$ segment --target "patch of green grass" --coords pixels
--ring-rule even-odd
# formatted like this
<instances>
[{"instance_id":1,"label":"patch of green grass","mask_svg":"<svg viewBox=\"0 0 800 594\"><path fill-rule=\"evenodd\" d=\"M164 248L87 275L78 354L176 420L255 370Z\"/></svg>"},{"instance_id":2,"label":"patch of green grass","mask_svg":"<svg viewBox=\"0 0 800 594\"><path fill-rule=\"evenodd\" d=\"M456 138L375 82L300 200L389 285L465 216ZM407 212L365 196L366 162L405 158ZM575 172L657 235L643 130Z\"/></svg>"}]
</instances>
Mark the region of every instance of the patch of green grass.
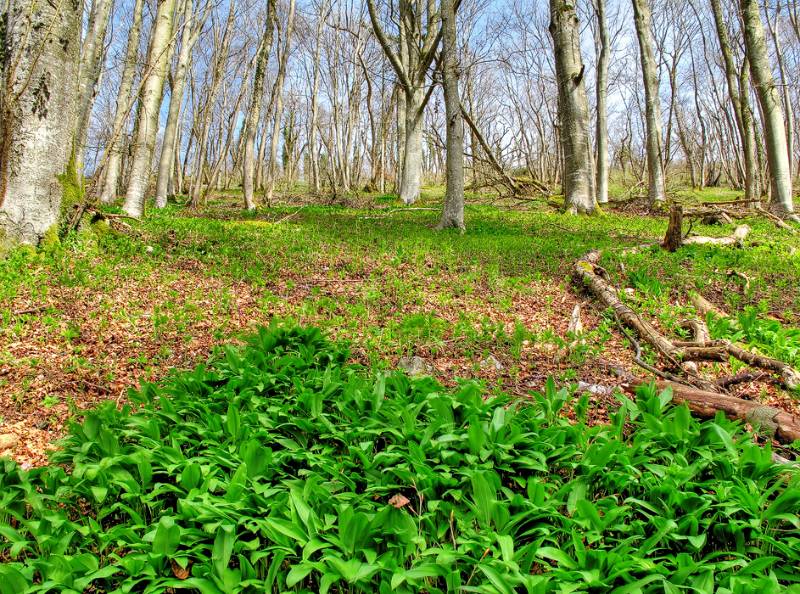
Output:
<instances>
[{"instance_id":1,"label":"patch of green grass","mask_svg":"<svg viewBox=\"0 0 800 594\"><path fill-rule=\"evenodd\" d=\"M755 307L748 307L733 318L727 318L715 317L710 313L707 320L712 338L746 342L768 356L785 362L796 368L800 366L800 329L785 326L775 320L762 317L764 312Z\"/></svg>"},{"instance_id":2,"label":"patch of green grass","mask_svg":"<svg viewBox=\"0 0 800 594\"><path fill-rule=\"evenodd\" d=\"M119 286L142 287L178 283L182 292L156 291L132 299L100 300L92 319L101 332L146 332L150 341L172 340L173 353L193 339L193 330L204 324L203 336L233 340L242 325L238 291L243 290L260 323L276 317L317 325L333 335L350 338L357 344L360 360L381 366L421 347L421 354L458 357L461 370L489 355L520 359L523 340L562 344L568 337L548 326L555 318L569 318L561 297L571 287L573 261L593 248L604 251L603 264L616 287L635 287L634 306L677 334L677 322L695 313L688 306L687 291L698 290L733 314L754 305L796 327L800 322L800 238L760 218L746 221L753 229L745 248L689 245L671 254L655 246L622 256L624 248L658 241L666 230L667 218L610 212L598 217L573 217L546 210L506 210L483 204L467 205L467 234L435 231L442 187L426 186L424 201L432 210L380 209L310 206L243 211L236 196L215 197L204 210L194 211L175 204L162 211L150 210L147 218L124 234L105 234L90 243L79 234L48 251L14 250L0 268L0 316L9 342L24 340L35 323L46 326L47 332L37 332L36 340L44 341L48 334L74 346L82 341L68 300L101 297ZM586 338L585 348L576 348L572 363L578 364L600 353L610 331L606 328ZM546 312L539 327L525 326L520 304ZM412 316L435 316L439 321L412 332L402 324ZM694 225L694 232L726 236L734 227ZM13 310L48 302L46 310L16 316ZM732 271L748 276L748 289ZM24 307L13 303L24 295Z\"/></svg>"},{"instance_id":3,"label":"patch of green grass","mask_svg":"<svg viewBox=\"0 0 800 594\"><path fill-rule=\"evenodd\" d=\"M576 400L549 381L546 392L521 403L499 393L485 399L477 384L468 381L449 391L429 378L411 380L402 373L376 374L346 364L347 349L324 340L315 329L271 328L252 338L247 347L222 347L208 363L131 394L134 406L103 405L74 427L50 466L26 472L7 460L0 467L0 580L4 592L104 592L192 590L209 594L254 591L341 592L558 592L571 591L676 592L688 587L700 592L779 592L797 582L800 559L800 473L772 462L770 447L760 447L725 417L699 423L684 406L671 407L669 394L643 389L635 402L624 397L611 425L585 426L586 397ZM567 421L560 413L569 403L577 421Z\"/></svg>"}]
</instances>

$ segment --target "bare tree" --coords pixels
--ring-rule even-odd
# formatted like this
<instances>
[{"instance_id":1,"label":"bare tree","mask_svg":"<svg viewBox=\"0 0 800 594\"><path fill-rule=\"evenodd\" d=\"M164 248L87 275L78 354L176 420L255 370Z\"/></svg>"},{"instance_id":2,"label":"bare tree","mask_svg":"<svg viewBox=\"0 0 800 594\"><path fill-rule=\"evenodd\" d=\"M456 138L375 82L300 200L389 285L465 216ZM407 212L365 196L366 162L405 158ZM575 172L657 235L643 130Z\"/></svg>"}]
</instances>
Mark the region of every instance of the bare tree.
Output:
<instances>
[{"instance_id":1,"label":"bare tree","mask_svg":"<svg viewBox=\"0 0 800 594\"><path fill-rule=\"evenodd\" d=\"M724 65L728 90L742 147L744 165L745 189L745 199L755 202L759 200L759 176L750 100L749 79L746 62L742 68L737 68L735 61L726 23L723 14L720 0L710 0L714 21Z\"/></svg>"},{"instance_id":2,"label":"bare tree","mask_svg":"<svg viewBox=\"0 0 800 594\"><path fill-rule=\"evenodd\" d=\"M740 0L740 4L744 33L745 45L753 81L761 109L769 168L773 191L774 208L781 214L800 221L794 213L792 191L791 172L783 111L781 107L781 98L774 81L769 61L763 25L757 0Z\"/></svg>"},{"instance_id":3,"label":"bare tree","mask_svg":"<svg viewBox=\"0 0 800 594\"><path fill-rule=\"evenodd\" d=\"M422 133L424 109L430 97L431 88L426 91L426 80L428 69L435 56L441 36L441 19L433 2L422 3L400 0L399 5L399 24L397 52L392 46L381 24L374 0L367 0L370 17L375 34L396 74L403 93L402 101L398 101L398 119L402 121L401 143L402 167L400 186L400 197L405 204L412 204L418 199L422 180Z\"/></svg>"},{"instance_id":4,"label":"bare tree","mask_svg":"<svg viewBox=\"0 0 800 594\"><path fill-rule=\"evenodd\" d=\"M608 109L607 105L608 91L608 74L610 54L610 43L606 13L606 0L593 0L597 26L596 44L598 49L596 86L596 181L597 203L602 204L608 203L609 168L608 161Z\"/></svg>"},{"instance_id":5,"label":"bare tree","mask_svg":"<svg viewBox=\"0 0 800 594\"><path fill-rule=\"evenodd\" d=\"M187 72L190 66L192 51L198 39L203 28L210 4L206 3L206 8L199 19L196 18L193 0L184 0L182 9L183 19L183 26L181 36L181 44L175 71L171 78L170 102L159 161L155 198L155 207L164 208L167 204L169 181L172 179L180 121L181 106L183 101Z\"/></svg>"},{"instance_id":6,"label":"bare tree","mask_svg":"<svg viewBox=\"0 0 800 594\"><path fill-rule=\"evenodd\" d=\"M442 70L445 105L446 129L446 191L441 218L438 225L439 229L451 227L464 231L464 127L459 90L459 77L458 50L456 28L456 0L441 0L441 13L443 34L442 55Z\"/></svg>"},{"instance_id":7,"label":"bare tree","mask_svg":"<svg viewBox=\"0 0 800 594\"><path fill-rule=\"evenodd\" d=\"M157 133L160 107L163 96L163 87L170 59L170 48L173 47L172 39L176 0L161 0L155 17L149 45L146 78L144 82L139 103L138 125L132 147L132 157L130 178L123 209L131 217L141 217L144 211L145 194L149 185L151 166Z\"/></svg>"},{"instance_id":8,"label":"bare tree","mask_svg":"<svg viewBox=\"0 0 800 594\"><path fill-rule=\"evenodd\" d=\"M289 0L288 16L285 23L278 25L279 35L283 41L278 58L278 70L272 92L273 102L273 124L270 139L270 151L267 169L267 176L264 196L267 206L272 202L277 172L278 146L280 135L281 123L283 115L283 89L291 46L293 34L295 10L296 4L295 0Z\"/></svg>"},{"instance_id":9,"label":"bare tree","mask_svg":"<svg viewBox=\"0 0 800 594\"><path fill-rule=\"evenodd\" d=\"M112 203L116 198L122 162L122 151L123 145L121 136L125 123L129 118L131 106L133 102L133 88L136 71L143 15L144 0L135 0L123 64L123 70L116 99L116 106L110 142L106 149L105 166L103 187L100 198L102 203Z\"/></svg>"},{"instance_id":10,"label":"bare tree","mask_svg":"<svg viewBox=\"0 0 800 594\"><path fill-rule=\"evenodd\" d=\"M257 51L250 102L245 118L244 129L243 181L242 185L245 205L248 210L254 210L256 206L254 195L255 156L255 143L258 123L261 111L267 62L272 46L275 26L276 0L268 0L267 5L267 10L264 30Z\"/></svg>"},{"instance_id":11,"label":"bare tree","mask_svg":"<svg viewBox=\"0 0 800 594\"><path fill-rule=\"evenodd\" d=\"M653 50L653 38L651 28L652 17L651 13L650 0L632 0L637 40L639 45L645 100L646 138L648 173L648 195L651 205L666 200L663 164L662 143L662 127L659 91L658 70Z\"/></svg>"},{"instance_id":12,"label":"bare tree","mask_svg":"<svg viewBox=\"0 0 800 594\"><path fill-rule=\"evenodd\" d=\"M591 192L592 187L590 153L588 130L588 103L585 88L584 75L585 67L582 60L580 48L580 25L573 0L550 0L550 15L551 19L549 28L553 41L558 90L558 110L563 158L564 209L572 214L593 212L597 204Z\"/></svg>"},{"instance_id":13,"label":"bare tree","mask_svg":"<svg viewBox=\"0 0 800 594\"><path fill-rule=\"evenodd\" d=\"M87 33L82 45L80 65L78 77L78 110L77 125L75 133L74 148L75 156L80 165L83 161L90 116L94 102L96 86L100 77L105 51L104 45L110 12L113 4L113 0L94 0L90 13Z\"/></svg>"}]
</instances>

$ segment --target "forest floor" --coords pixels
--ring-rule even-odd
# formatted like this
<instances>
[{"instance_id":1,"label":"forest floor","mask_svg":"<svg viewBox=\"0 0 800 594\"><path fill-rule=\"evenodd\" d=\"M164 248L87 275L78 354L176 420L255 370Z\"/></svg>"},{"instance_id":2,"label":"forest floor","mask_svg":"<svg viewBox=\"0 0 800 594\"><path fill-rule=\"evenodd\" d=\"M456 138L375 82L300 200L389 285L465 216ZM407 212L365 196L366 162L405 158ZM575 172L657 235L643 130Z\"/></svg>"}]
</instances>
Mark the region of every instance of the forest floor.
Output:
<instances>
[{"instance_id":1,"label":"forest floor","mask_svg":"<svg viewBox=\"0 0 800 594\"><path fill-rule=\"evenodd\" d=\"M615 366L645 376L634 364L631 348L613 317L572 283L573 262L591 249L603 250L603 264L615 285L626 289L627 300L666 333L676 335L680 321L694 314L686 293L695 289L738 320L711 326L714 337L744 338L766 354L799 366L800 347L800 238L761 218L746 221L754 229L743 247L687 246L671 254L655 246L624 255L624 248L659 241L666 229L666 216L642 216L635 204L619 203L601 216L579 218L559 214L545 203L514 208L474 203L467 207L468 234L434 231L439 213L432 199L407 210L381 198L365 198L358 208L305 206L300 199L253 214L243 213L237 196L221 196L197 212L175 205L131 225L125 233L79 234L58 246L36 251L23 249L12 252L0 268L0 431L18 436L18 445L8 453L25 466L45 463L47 450L63 434L66 423L81 410L108 399L124 404L128 388L204 361L216 344L237 339L270 322L290 321L320 327L328 336L349 341L356 361L378 368L395 368L402 357L419 355L438 379L449 386L464 377L481 379L489 389L525 397L552 376L558 384L618 385ZM800 400L766 381L737 385L734 393L800 413ZM618 404L617 396L600 392L592 397L590 417L603 423ZM575 305L582 304L583 340L567 352L570 319ZM734 225L693 226L702 235L730 235ZM728 364L709 364L708 371L720 376L740 371Z\"/></svg>"}]
</instances>

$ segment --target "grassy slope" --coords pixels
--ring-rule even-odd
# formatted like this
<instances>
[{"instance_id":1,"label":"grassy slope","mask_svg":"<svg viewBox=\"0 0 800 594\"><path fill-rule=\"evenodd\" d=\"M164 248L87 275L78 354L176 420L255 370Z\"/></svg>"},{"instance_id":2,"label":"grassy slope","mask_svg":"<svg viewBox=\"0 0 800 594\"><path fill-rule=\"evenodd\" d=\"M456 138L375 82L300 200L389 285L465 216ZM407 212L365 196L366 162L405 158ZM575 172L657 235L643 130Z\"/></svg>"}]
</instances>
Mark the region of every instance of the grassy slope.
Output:
<instances>
[{"instance_id":1,"label":"grassy slope","mask_svg":"<svg viewBox=\"0 0 800 594\"><path fill-rule=\"evenodd\" d=\"M732 312L750 303L797 325L800 303L800 240L764 221L748 221L754 228L748 250L694 246L673 254L652 248L624 258L624 275L615 255L623 248L656 240L663 235L666 220L611 213L600 217L574 218L552 212L512 211L486 206L467 207L468 234L432 231L438 215L435 210L361 210L332 207L283 208L247 215L229 201L216 204L197 216L178 207L150 215L130 237L74 238L63 249L37 254L14 252L0 272L0 315L4 329L0 343L0 414L8 423L21 422L34 413L42 441L56 435L70 408L124 395L126 387L141 379L159 377L167 367L190 365L204 357L214 342L234 337L276 316L315 325L353 342L356 355L365 363L385 367L401 355L415 353L433 359L442 380L475 375L522 395L552 373L561 381L591 379L597 356L625 362L628 351L609 320L596 311L587 311L588 345L569 360L555 364L553 352L564 342L570 312L581 297L569 289L572 261L590 249L603 249L608 269L618 283L637 288L636 304L668 329L688 313L683 306L686 289L697 288ZM477 363L491 353L505 363L503 373L482 372ZM694 227L699 234L728 234L730 227ZM742 278L728 274L734 269L751 279L745 294ZM436 189L431 189L422 205L435 206Z\"/></svg>"}]
</instances>

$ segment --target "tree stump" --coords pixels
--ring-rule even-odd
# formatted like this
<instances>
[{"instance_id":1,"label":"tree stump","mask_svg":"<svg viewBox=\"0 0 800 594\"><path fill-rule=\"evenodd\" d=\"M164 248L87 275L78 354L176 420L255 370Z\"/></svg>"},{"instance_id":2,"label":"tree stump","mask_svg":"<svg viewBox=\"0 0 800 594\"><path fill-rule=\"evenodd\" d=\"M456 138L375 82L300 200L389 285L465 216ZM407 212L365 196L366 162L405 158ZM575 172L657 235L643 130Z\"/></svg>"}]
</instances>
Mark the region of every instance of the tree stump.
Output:
<instances>
[{"instance_id":1,"label":"tree stump","mask_svg":"<svg viewBox=\"0 0 800 594\"><path fill-rule=\"evenodd\" d=\"M670 211L669 222L668 228L662 246L663 248L670 252L674 252L681 247L683 243L682 228L683 211L681 205L673 205Z\"/></svg>"}]
</instances>

